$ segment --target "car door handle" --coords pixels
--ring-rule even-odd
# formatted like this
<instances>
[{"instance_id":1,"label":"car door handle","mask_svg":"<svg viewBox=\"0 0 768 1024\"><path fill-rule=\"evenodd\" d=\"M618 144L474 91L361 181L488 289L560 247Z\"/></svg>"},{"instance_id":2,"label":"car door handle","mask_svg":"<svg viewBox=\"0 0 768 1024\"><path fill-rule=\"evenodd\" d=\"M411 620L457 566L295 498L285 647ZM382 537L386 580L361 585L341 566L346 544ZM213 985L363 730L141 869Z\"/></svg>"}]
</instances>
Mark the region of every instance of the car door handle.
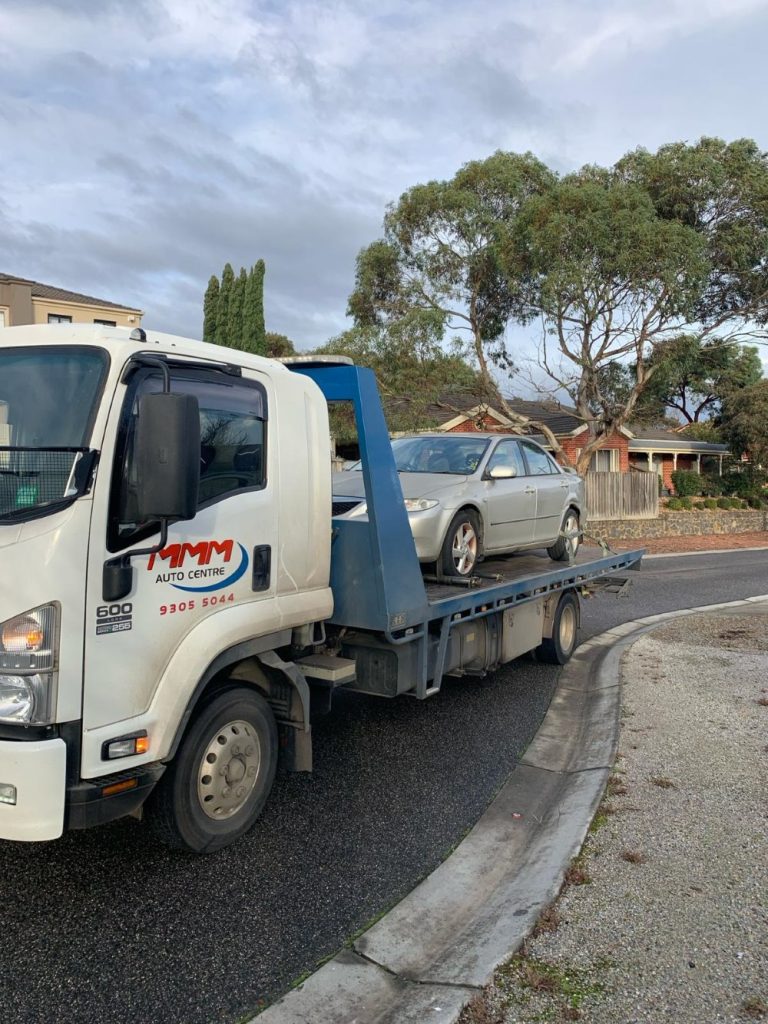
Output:
<instances>
[{"instance_id":1,"label":"car door handle","mask_svg":"<svg viewBox=\"0 0 768 1024\"><path fill-rule=\"evenodd\" d=\"M526 487L524 493L529 494L536 493L536 488L534 487Z\"/></svg>"}]
</instances>

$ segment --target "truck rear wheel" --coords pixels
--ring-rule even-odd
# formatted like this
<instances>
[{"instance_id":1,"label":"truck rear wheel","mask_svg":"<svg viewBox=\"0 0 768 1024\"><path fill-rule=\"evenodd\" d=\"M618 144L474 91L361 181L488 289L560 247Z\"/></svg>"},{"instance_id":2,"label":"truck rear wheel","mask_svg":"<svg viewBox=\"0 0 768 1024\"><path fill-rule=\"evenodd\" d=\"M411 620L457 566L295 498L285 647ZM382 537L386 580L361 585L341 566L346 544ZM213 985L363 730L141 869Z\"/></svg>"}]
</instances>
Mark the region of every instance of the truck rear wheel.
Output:
<instances>
[{"instance_id":1,"label":"truck rear wheel","mask_svg":"<svg viewBox=\"0 0 768 1024\"><path fill-rule=\"evenodd\" d=\"M193 719L175 757L145 807L148 824L157 837L167 845L197 853L211 853L229 844L249 830L262 810L273 784L277 761L277 728L271 708L260 694L250 688L238 687L221 692L204 705Z\"/></svg>"},{"instance_id":2,"label":"truck rear wheel","mask_svg":"<svg viewBox=\"0 0 768 1024\"><path fill-rule=\"evenodd\" d=\"M579 620L579 609L577 596L571 591L567 591L562 594L553 618L552 637L543 639L541 644L536 650L537 660L545 663L563 665L570 659L576 646Z\"/></svg>"}]
</instances>

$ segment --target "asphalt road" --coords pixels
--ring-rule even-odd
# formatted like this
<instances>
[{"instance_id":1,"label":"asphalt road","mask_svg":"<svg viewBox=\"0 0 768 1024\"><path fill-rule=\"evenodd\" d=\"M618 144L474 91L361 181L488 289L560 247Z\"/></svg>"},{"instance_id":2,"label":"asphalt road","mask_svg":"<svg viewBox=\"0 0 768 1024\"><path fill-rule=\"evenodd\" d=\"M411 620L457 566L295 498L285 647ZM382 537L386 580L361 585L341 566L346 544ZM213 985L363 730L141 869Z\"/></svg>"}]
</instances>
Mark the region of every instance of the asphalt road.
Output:
<instances>
[{"instance_id":1,"label":"asphalt road","mask_svg":"<svg viewBox=\"0 0 768 1024\"><path fill-rule=\"evenodd\" d=\"M341 693L332 713L314 727L316 771L311 775L280 775L264 816L247 838L231 848L209 858L192 858L155 847L140 824L130 820L83 833L71 833L53 844L0 844L1 913L4 969L0 975L0 1004L5 1022L90 1022L148 1020L155 1024L235 1024L282 992L403 895L438 864L477 819L514 766L547 708L557 678L555 669L524 659L484 680L447 681L438 697L422 703L407 699L385 701ZM583 637L643 615L768 593L768 552L741 552L647 560L627 597L602 596L584 605Z\"/></svg>"}]
</instances>

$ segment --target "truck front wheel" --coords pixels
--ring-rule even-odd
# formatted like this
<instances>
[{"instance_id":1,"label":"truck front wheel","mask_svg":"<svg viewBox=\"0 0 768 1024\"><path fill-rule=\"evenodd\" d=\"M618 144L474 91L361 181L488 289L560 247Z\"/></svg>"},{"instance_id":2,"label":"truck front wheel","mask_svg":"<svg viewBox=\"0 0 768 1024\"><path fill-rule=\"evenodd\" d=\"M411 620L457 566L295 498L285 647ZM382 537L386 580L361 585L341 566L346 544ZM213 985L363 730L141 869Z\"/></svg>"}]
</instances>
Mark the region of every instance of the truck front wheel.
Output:
<instances>
[{"instance_id":1,"label":"truck front wheel","mask_svg":"<svg viewBox=\"0 0 768 1024\"><path fill-rule=\"evenodd\" d=\"M260 694L249 688L237 687L217 694L196 714L172 762L145 806L146 821L157 837L167 845L197 853L210 853L228 845L249 830L262 810L273 784L276 769L278 744L276 723L271 708Z\"/></svg>"}]
</instances>

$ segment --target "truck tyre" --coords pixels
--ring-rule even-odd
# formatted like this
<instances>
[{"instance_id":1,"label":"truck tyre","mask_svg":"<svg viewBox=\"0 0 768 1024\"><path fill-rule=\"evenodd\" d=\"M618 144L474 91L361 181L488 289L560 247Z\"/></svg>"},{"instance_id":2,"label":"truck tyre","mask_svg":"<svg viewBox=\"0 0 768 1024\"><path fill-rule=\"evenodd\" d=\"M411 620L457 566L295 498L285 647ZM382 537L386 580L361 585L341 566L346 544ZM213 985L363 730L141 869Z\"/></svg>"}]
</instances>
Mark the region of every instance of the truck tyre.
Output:
<instances>
[{"instance_id":1,"label":"truck tyre","mask_svg":"<svg viewBox=\"0 0 768 1024\"><path fill-rule=\"evenodd\" d=\"M145 806L147 822L158 839L169 846L196 853L211 853L233 842L249 830L262 810L273 784L277 764L278 738L274 716L266 700L252 688L238 687L218 693L197 712L172 762Z\"/></svg>"},{"instance_id":2,"label":"truck tyre","mask_svg":"<svg viewBox=\"0 0 768 1024\"><path fill-rule=\"evenodd\" d=\"M573 591L565 591L561 597L555 612L551 638L544 638L535 653L538 661L550 664L563 665L569 661L577 644L577 637L579 618L578 598Z\"/></svg>"},{"instance_id":3,"label":"truck tyre","mask_svg":"<svg viewBox=\"0 0 768 1024\"><path fill-rule=\"evenodd\" d=\"M546 549L550 559L557 561L572 561L576 556L580 543L580 523L578 511L570 507L565 514L560 535L554 544Z\"/></svg>"},{"instance_id":4,"label":"truck tyre","mask_svg":"<svg viewBox=\"0 0 768 1024\"><path fill-rule=\"evenodd\" d=\"M453 518L450 523L444 539L438 564L444 576L470 577L474 571L482 553L482 529L479 516L473 509L468 508L459 511Z\"/></svg>"}]
</instances>

